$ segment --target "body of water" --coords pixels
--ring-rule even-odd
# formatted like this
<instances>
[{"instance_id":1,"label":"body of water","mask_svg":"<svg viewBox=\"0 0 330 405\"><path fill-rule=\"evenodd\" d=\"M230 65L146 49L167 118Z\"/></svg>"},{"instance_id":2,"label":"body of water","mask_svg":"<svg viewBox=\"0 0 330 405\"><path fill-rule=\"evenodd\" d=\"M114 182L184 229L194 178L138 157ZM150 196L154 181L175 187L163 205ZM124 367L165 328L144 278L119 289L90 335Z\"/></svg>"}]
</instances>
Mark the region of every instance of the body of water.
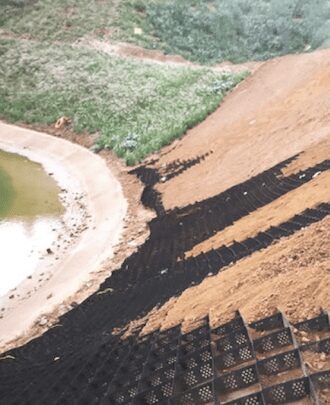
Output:
<instances>
[{"instance_id":1,"label":"body of water","mask_svg":"<svg viewBox=\"0 0 330 405\"><path fill-rule=\"evenodd\" d=\"M42 256L44 256L48 247L56 240L57 231L61 226L61 219L64 209L59 199L59 187L51 175L47 174L41 165L19 155L0 151L0 296L9 291L33 272Z\"/></svg>"}]
</instances>

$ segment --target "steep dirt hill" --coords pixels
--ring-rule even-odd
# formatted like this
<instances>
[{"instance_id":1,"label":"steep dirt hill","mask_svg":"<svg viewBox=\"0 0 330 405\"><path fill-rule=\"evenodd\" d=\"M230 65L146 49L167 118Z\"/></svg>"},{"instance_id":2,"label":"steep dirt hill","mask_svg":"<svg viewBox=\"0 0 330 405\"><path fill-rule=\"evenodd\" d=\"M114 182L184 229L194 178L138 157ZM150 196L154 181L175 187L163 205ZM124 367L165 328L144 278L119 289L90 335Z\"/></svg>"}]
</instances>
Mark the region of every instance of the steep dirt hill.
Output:
<instances>
[{"instance_id":1,"label":"steep dirt hill","mask_svg":"<svg viewBox=\"0 0 330 405\"><path fill-rule=\"evenodd\" d=\"M161 193L164 206L168 209L193 203L215 195L233 185L243 181L285 159L304 150L330 135L330 50L322 50L310 54L285 56L264 63L257 72L240 85L226 100L224 104L204 122L191 130L177 143L165 149L156 165L157 169L177 159L184 160L213 151L202 163L192 167L170 181L158 185L157 190Z\"/></svg>"},{"instance_id":2,"label":"steep dirt hill","mask_svg":"<svg viewBox=\"0 0 330 405\"><path fill-rule=\"evenodd\" d=\"M325 50L306 55L287 56L267 62L233 92L219 109L200 125L190 131L179 141L162 151L158 159L148 165L163 175L153 188L159 192L165 211L192 204L196 201L204 201L296 154L296 158L281 170L281 176L287 176L299 173L303 179L305 170L327 160L330 155L330 50ZM208 314L215 325L232 318L239 308L250 321L282 309L289 319L296 322L319 313L320 309L330 307L330 298L328 292L330 262L329 253L329 220L324 219L320 224L312 226L238 262L222 273L203 281L199 286L188 289L177 298L173 298L142 319L148 322L143 332L148 333L158 328L165 329L182 322L187 331L195 326L198 320ZM185 252L185 259L195 257L230 244L243 241L293 218L296 214L330 200L330 172L316 173L311 181L259 208L198 243ZM166 177L166 170L176 161L189 161L199 156L205 156L173 177Z\"/></svg>"}]
</instances>

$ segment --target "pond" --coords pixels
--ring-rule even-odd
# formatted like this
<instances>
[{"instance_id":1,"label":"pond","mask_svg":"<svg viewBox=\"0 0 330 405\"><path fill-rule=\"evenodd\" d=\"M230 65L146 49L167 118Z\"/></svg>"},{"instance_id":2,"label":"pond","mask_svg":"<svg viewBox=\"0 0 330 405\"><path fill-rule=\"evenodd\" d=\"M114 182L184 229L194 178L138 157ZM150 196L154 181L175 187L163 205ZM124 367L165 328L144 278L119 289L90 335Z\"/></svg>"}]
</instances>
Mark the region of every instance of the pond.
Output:
<instances>
[{"instance_id":1,"label":"pond","mask_svg":"<svg viewBox=\"0 0 330 405\"><path fill-rule=\"evenodd\" d=\"M0 296L12 289L22 280L33 273L34 268L45 253L47 249L56 239L56 230L61 227L61 215L65 212L59 198L60 188L51 175L46 173L42 166L22 156L0 150L0 273Z\"/></svg>"}]
</instances>

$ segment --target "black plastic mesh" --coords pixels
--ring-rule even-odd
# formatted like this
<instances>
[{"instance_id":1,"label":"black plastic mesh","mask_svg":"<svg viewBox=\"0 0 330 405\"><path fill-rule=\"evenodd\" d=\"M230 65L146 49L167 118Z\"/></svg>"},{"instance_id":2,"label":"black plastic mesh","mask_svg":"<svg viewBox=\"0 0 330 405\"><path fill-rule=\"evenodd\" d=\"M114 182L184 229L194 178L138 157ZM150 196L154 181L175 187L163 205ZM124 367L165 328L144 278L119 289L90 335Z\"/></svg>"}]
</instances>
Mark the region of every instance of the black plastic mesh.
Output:
<instances>
[{"instance_id":1,"label":"black plastic mesh","mask_svg":"<svg viewBox=\"0 0 330 405\"><path fill-rule=\"evenodd\" d=\"M270 352L275 349L285 347L293 344L293 340L291 331L289 327L273 333L259 338L254 341L254 347L257 352L261 353Z\"/></svg>"},{"instance_id":2,"label":"black plastic mesh","mask_svg":"<svg viewBox=\"0 0 330 405\"><path fill-rule=\"evenodd\" d=\"M212 330L212 334L220 336L232 333L238 330L239 330L243 329L245 325L244 324L243 318L238 313L232 322L228 322Z\"/></svg>"},{"instance_id":3,"label":"black plastic mesh","mask_svg":"<svg viewBox=\"0 0 330 405\"><path fill-rule=\"evenodd\" d=\"M200 364L193 368L190 368L184 372L176 375L175 382L175 393L183 392L192 388L196 386L213 378L214 374L213 367L213 361L209 361Z\"/></svg>"},{"instance_id":4,"label":"black plastic mesh","mask_svg":"<svg viewBox=\"0 0 330 405\"><path fill-rule=\"evenodd\" d=\"M300 400L307 397L310 392L310 388L308 378L304 378L298 379L286 382L263 390L264 399L267 404L285 404L296 401Z\"/></svg>"},{"instance_id":5,"label":"black plastic mesh","mask_svg":"<svg viewBox=\"0 0 330 405\"><path fill-rule=\"evenodd\" d=\"M220 404L217 397L215 390L213 381L203 384L198 387L185 392L173 398L170 402L171 405L202 405L211 404L218 405Z\"/></svg>"},{"instance_id":6,"label":"black plastic mesh","mask_svg":"<svg viewBox=\"0 0 330 405\"><path fill-rule=\"evenodd\" d=\"M270 331L270 330L283 328L285 326L284 323L283 317L281 313L277 313L277 314L271 316L255 322L249 324L250 327L258 331Z\"/></svg>"},{"instance_id":7,"label":"black plastic mesh","mask_svg":"<svg viewBox=\"0 0 330 405\"><path fill-rule=\"evenodd\" d=\"M240 347L245 346L250 342L250 339L246 328L245 327L241 329L222 337L216 341L216 345L217 349L220 353L231 351L236 348Z\"/></svg>"},{"instance_id":8,"label":"black plastic mesh","mask_svg":"<svg viewBox=\"0 0 330 405\"><path fill-rule=\"evenodd\" d=\"M330 338L326 338L316 342L314 342L307 344L301 346L300 349L302 351L306 351L308 350L316 352L322 352L330 355Z\"/></svg>"},{"instance_id":9,"label":"black plastic mesh","mask_svg":"<svg viewBox=\"0 0 330 405\"><path fill-rule=\"evenodd\" d=\"M218 378L217 383L220 392L226 393L241 389L255 384L259 382L258 374L256 365L252 365L235 371L224 374Z\"/></svg>"},{"instance_id":10,"label":"black plastic mesh","mask_svg":"<svg viewBox=\"0 0 330 405\"><path fill-rule=\"evenodd\" d=\"M315 374L311 376L311 379L313 383L317 389L330 389L330 370L325 370L327 371L320 372Z\"/></svg>"},{"instance_id":11,"label":"black plastic mesh","mask_svg":"<svg viewBox=\"0 0 330 405\"><path fill-rule=\"evenodd\" d=\"M297 349L295 350L279 354L275 356L271 357L258 361L258 368L259 374L270 375L275 375L284 371L285 371L301 367L299 352Z\"/></svg>"},{"instance_id":12,"label":"black plastic mesh","mask_svg":"<svg viewBox=\"0 0 330 405\"><path fill-rule=\"evenodd\" d=\"M294 327L300 331L310 332L313 331L330 331L330 328L329 317L327 313L324 313L319 316L299 323L294 324Z\"/></svg>"},{"instance_id":13,"label":"black plastic mesh","mask_svg":"<svg viewBox=\"0 0 330 405\"><path fill-rule=\"evenodd\" d=\"M226 401L226 405L266 405L265 400L264 402L263 394L260 392L256 392L258 393L251 394L233 401L227 402Z\"/></svg>"},{"instance_id":14,"label":"black plastic mesh","mask_svg":"<svg viewBox=\"0 0 330 405\"><path fill-rule=\"evenodd\" d=\"M162 305L169 299L192 285L201 282L209 273L216 274L229 264L268 246L277 239L323 218L330 213L330 206L326 202L313 209L308 209L277 227L272 227L256 236L188 259L183 257L184 253L200 242L231 225L242 217L311 180L316 172L329 169L329 160L302 172L285 177L280 170L293 159L291 158L250 179L206 200L165 212L160 196L152 186L159 178L157 173L147 170L144 174L147 185L142 197L146 204L157 209L158 217L149 222L150 236L136 252L125 260L120 269L112 274L101 286L100 290L112 289L103 294L94 294L59 319L60 327L52 329L23 347L6 353L16 359L0 361L0 405L40 405L78 405L100 403L111 403L114 394L118 394L116 401L167 401L168 383L173 388L177 378L181 377L190 370L212 362L215 381L231 370L216 362L221 355L234 355L235 367L242 369L255 360L246 350L261 350L265 357L278 349L293 350L293 345L282 326L273 324L270 329L263 327L266 331L275 330L280 334L262 338L252 343L240 316L212 331L208 325L183 337L179 326L168 332L155 333L148 337L138 337L138 328L132 338L123 342L120 336L111 333L115 329L120 330L132 321L146 316L153 307ZM169 169L168 175L177 175L183 166L195 163L191 161L183 164L179 162ZM173 378L167 373L173 366L176 371ZM199 390L199 385L186 392ZM265 326L270 320L261 320ZM237 339L243 329L243 335Z\"/></svg>"},{"instance_id":15,"label":"black plastic mesh","mask_svg":"<svg viewBox=\"0 0 330 405\"><path fill-rule=\"evenodd\" d=\"M255 358L253 347L251 342L248 342L248 344L237 347L229 351L224 352L217 356L214 361L216 369L219 371L234 367L242 363L250 361Z\"/></svg>"}]
</instances>

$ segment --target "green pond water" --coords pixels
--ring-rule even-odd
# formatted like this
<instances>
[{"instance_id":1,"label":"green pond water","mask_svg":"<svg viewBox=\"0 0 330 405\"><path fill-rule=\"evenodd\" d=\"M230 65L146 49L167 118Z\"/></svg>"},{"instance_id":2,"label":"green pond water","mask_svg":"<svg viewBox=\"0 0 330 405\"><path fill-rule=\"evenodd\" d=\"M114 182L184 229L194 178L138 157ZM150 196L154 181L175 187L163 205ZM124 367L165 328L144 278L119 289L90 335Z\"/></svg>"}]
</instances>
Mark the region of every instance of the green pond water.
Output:
<instances>
[{"instance_id":1,"label":"green pond water","mask_svg":"<svg viewBox=\"0 0 330 405\"><path fill-rule=\"evenodd\" d=\"M19 155L0 151L0 219L18 217L33 218L37 216L58 215L63 214L63 207L60 202L58 196L60 190L54 179L45 172L41 165Z\"/></svg>"},{"instance_id":2,"label":"green pond water","mask_svg":"<svg viewBox=\"0 0 330 405\"><path fill-rule=\"evenodd\" d=\"M0 151L0 271L0 297L14 288L28 276L32 274L44 258L47 248L54 244L58 233L62 228L61 215L65 211L59 200L60 188L52 177L46 173L41 165L19 155Z\"/></svg>"}]
</instances>

